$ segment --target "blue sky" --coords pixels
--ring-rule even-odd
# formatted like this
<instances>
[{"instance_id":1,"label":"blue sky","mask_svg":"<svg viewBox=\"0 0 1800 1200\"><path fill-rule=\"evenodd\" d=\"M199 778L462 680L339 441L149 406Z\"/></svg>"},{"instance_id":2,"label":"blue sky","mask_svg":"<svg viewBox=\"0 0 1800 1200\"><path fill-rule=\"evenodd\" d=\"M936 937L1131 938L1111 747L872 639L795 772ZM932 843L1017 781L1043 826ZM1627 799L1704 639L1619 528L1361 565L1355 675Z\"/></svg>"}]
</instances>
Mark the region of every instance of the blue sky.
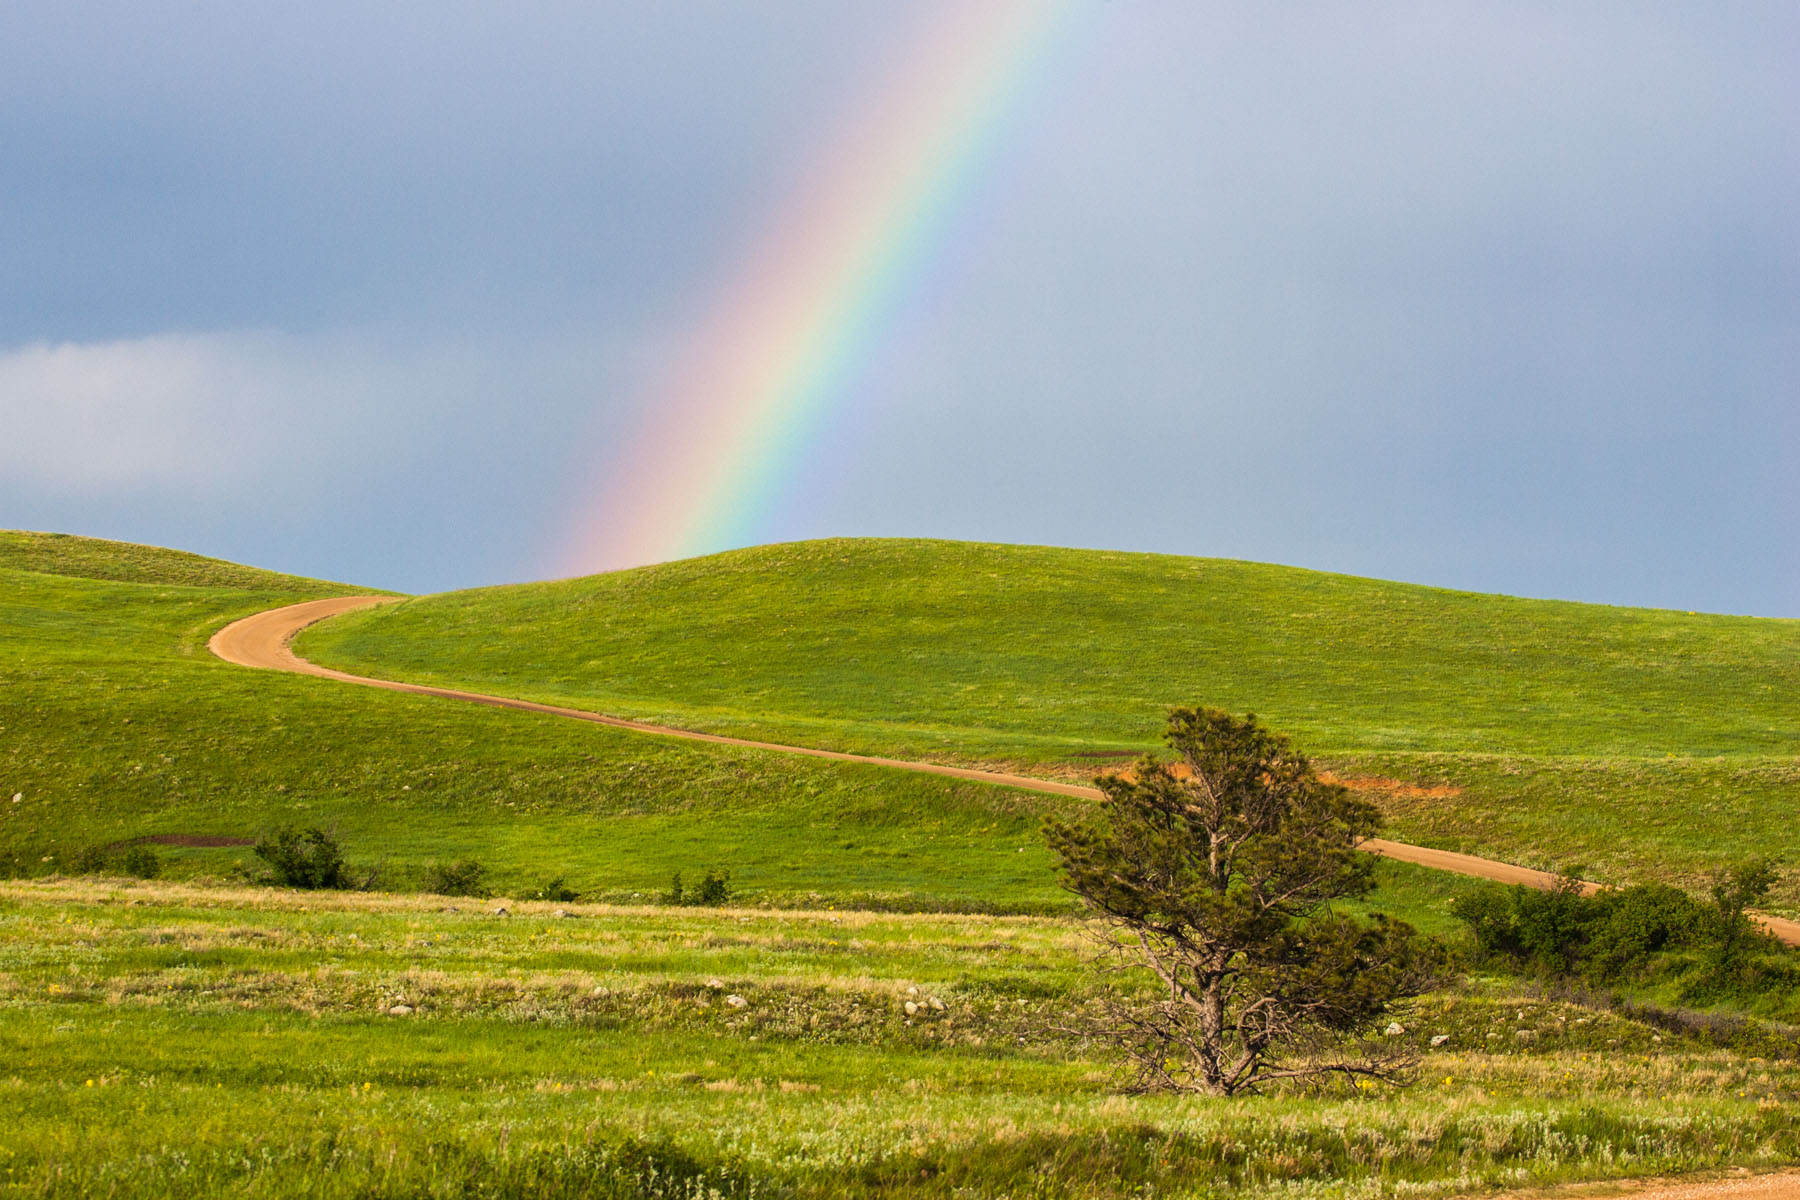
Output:
<instances>
[{"instance_id":1,"label":"blue sky","mask_svg":"<svg viewBox=\"0 0 1800 1200\"><path fill-rule=\"evenodd\" d=\"M1787 4L1097 4L959 199L944 236L784 489L761 540L849 534L941 536L1242 557L1488 591L1800 617L1800 226L1792 212L1800 187L1800 11ZM168 544L287 570L420 591L530 578L552 569L566 523L628 446L656 378L721 279L728 277L928 8L925 4L588 5L12 3L0 11L0 524Z\"/></svg>"}]
</instances>

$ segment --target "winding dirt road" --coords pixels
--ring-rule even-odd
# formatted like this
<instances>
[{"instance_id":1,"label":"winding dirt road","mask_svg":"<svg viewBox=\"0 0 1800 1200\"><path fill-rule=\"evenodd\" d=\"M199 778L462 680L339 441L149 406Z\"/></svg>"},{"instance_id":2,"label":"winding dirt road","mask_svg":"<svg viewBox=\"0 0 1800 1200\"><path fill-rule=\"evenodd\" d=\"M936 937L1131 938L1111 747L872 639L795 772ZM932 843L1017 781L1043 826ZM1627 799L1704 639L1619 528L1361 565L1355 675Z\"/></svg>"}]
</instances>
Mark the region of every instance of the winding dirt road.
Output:
<instances>
[{"instance_id":1,"label":"winding dirt road","mask_svg":"<svg viewBox=\"0 0 1800 1200\"><path fill-rule=\"evenodd\" d=\"M390 596L363 595L309 601L262 612L227 625L210 639L207 647L217 657L240 666L311 675L359 685L550 715L651 735L885 767L1073 797L1099 799L1103 793L1095 788L1020 775L750 740L627 720L594 712L493 695L366 677L322 667L296 656L290 645L303 628L332 616L398 600ZM1372 838L1361 844L1365 850L1394 860L1498 882L1546 888L1557 882L1554 874L1471 855ZM1785 943L1800 946L1800 922L1759 915L1760 924Z\"/></svg>"}]
</instances>

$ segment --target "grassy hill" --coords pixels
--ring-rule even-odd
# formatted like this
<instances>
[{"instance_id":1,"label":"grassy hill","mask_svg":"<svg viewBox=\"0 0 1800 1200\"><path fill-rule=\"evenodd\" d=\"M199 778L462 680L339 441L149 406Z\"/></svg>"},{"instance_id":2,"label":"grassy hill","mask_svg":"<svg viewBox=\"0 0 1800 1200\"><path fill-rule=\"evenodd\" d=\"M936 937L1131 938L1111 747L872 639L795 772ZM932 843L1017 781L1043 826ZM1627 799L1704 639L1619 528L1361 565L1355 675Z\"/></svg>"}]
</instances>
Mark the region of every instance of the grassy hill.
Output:
<instances>
[{"instance_id":1,"label":"grassy hill","mask_svg":"<svg viewBox=\"0 0 1800 1200\"><path fill-rule=\"evenodd\" d=\"M1423 1065L1412 1089L1278 1093L1234 1102L1119 1094L1108 1057L1069 1028L1118 977L1084 965L1085 937L1067 921L979 912L1063 907L1037 829L1049 798L927 776L723 748L227 665L204 651L209 634L239 615L348 588L145 547L0 532L0 867L33 878L0 882L0 1196L1273 1196L1467 1192L1630 1175L1786 1165L1800 1142L1794 1038L1555 1000L1503 978L1469 979L1397 1013ZM1246 566L1112 556L1119 571L1083 592L1081 554L937 544L839 543L763 550L598 580L406 602L386 621L330 622L304 648L381 674L436 671L456 682L803 740L1009 761L1072 772L1150 743L1171 700L1253 705L1326 748L1336 768L1439 786L1379 785L1402 830L1491 839L1520 858L1519 830L1574 827L1622 846L1619 870L1671 870L1648 851L1659 828L1694 857L1757 837L1784 846L1780 741L1697 682L1747 671L1780 692L1791 625L1646 617L1643 638L1610 628L1606 609L1564 613L1611 653L1611 678L1657 695L1649 650L1667 619L1689 697L1675 759L1585 690L1573 655L1554 685L1582 714L1575 750L1546 748L1547 725L1431 692L1308 698L1311 684L1398 663L1440 688L1457 680L1456 662L1420 663L1435 627L1413 614L1405 654L1357 624L1358 595L1390 586ZM691 910L636 903L490 903L417 894L287 892L244 886L248 838L285 822L336 828L356 865L405 893L432 861L474 856L509 897L558 875L601 901L647 900L675 871L727 865L761 907ZM1234 651L1226 618L1176 657L1140 654L1199 619L1206 584L1235 578L1246 647L1293 646L1294 630L1254 633L1243 604L1271 613L1311 579L1338 632L1285 666ZM1465 880L1388 865L1378 903L1436 931ZM70 878L85 851L153 837L170 879ZM1436 713L1493 739L1473 754L1430 743ZM1452 598L1476 636L1492 598ZM1194 689L1193 662L1239 691ZM1089 715L1062 694L1065 672L1094 706ZM963 912L853 913L845 904ZM1146 595L1101 603L1135 579ZM1012 561L1021 597L994 578ZM1084 654L1060 640L1079 624Z\"/></svg>"},{"instance_id":2,"label":"grassy hill","mask_svg":"<svg viewBox=\"0 0 1800 1200\"><path fill-rule=\"evenodd\" d=\"M1397 836L1549 868L1579 863L1604 880L1673 877L1691 883L1723 857L1800 850L1787 813L1800 778L1800 623L1481 595L1249 563L1049 548L902 540L835 540L758 548L589 578L432 596L335 620L302 635L302 654L350 671L501 692L690 727L845 749L963 761L1021 763L1057 774L1087 774L1101 761L1152 747L1168 705L1195 702L1257 712L1344 774L1367 781L1388 810Z\"/></svg>"},{"instance_id":3,"label":"grassy hill","mask_svg":"<svg viewBox=\"0 0 1800 1200\"><path fill-rule=\"evenodd\" d=\"M737 885L768 897L1026 909L1065 906L1037 831L1041 802L1003 789L751 751L732 751L227 665L207 654L205 640L229 620L284 603L356 590L156 549L79 538L0 533L0 868L28 874L68 868L82 852L152 838L173 876L224 878L254 863L246 843L279 824L335 828L355 864L400 888L413 887L432 863L470 857L486 865L494 888L521 894L559 875L582 892L627 898L660 892L674 872L729 868ZM242 845L183 844L225 839Z\"/></svg>"}]
</instances>

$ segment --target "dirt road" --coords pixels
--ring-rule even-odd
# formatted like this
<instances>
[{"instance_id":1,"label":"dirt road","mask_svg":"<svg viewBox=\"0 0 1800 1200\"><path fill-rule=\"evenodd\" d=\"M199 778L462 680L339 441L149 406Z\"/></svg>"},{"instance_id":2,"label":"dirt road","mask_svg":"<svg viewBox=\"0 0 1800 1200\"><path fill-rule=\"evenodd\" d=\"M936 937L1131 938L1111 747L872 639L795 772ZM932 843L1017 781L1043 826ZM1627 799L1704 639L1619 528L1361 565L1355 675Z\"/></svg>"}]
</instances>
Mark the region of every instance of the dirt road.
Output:
<instances>
[{"instance_id":1,"label":"dirt road","mask_svg":"<svg viewBox=\"0 0 1800 1200\"><path fill-rule=\"evenodd\" d=\"M209 650L221 659L241 666L313 675L353 684L557 716L646 734L892 768L1074 797L1100 799L1099 789L1026 776L930 763L854 754L729 737L621 719L594 712L472 692L365 677L321 667L298 657L291 649L292 638L305 627L335 615L399 600L388 596L353 596L310 601L263 612L227 625L209 640ZM1551 886L1558 878L1550 873L1470 855L1373 838L1363 843L1365 850L1396 860L1478 878L1543 888ZM1767 930L1789 945L1800 945L1800 922L1771 917L1758 917ZM1800 1200L1800 1185L1792 1193Z\"/></svg>"}]
</instances>

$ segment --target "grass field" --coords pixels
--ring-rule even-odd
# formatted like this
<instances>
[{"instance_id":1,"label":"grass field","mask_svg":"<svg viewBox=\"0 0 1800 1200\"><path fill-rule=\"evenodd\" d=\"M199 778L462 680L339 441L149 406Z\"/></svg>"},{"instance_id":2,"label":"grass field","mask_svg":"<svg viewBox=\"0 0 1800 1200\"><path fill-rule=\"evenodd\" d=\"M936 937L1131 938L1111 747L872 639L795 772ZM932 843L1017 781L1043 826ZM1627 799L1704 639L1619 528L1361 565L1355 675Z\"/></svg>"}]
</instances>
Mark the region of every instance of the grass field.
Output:
<instances>
[{"instance_id":1,"label":"grass field","mask_svg":"<svg viewBox=\"0 0 1800 1200\"><path fill-rule=\"evenodd\" d=\"M1065 922L1026 918L624 908L520 906L506 916L437 898L231 892L119 881L0 884L0 1090L10 1121L0 1154L0 1195L155 1194L359 1196L576 1195L886 1196L1383 1195L1788 1163L1800 1142L1800 1064L1739 1055L1618 1016L1479 983L1422 1000L1402 1017L1427 1057L1412 1089L1269 1096L1234 1102L1117 1094L1108 1062L1059 1028L1093 998L1080 940Z\"/></svg>"},{"instance_id":2,"label":"grass field","mask_svg":"<svg viewBox=\"0 0 1800 1200\"><path fill-rule=\"evenodd\" d=\"M23 877L0 888L0 1196L471 1197L1429 1195L1635 1175L1788 1165L1800 1158L1800 1057L1790 1030L1740 1048L1493 979L1470 979L1401 1013L1425 1062L1410 1089L1268 1095L1234 1102L1120 1094L1109 1059L1070 1031L1099 987L1038 833L1053 798L926 776L691 743L225 665L203 647L228 620L281 603L356 590L144 547L0 533L0 865ZM348 617L307 635L309 655L419 679L441 654L445 681L765 736L1080 773L1151 742L1168 698L1252 706L1280 720L1319 678L1353 679L1374 704L1381 636L1352 628L1373 583L1210 563L1271 612L1310 577L1332 601L1345 661L1332 666L1319 646L1228 663L1223 629L1206 634L1220 695L1173 691L1194 673L1120 653L1075 680L1094 717L1051 696L1056 671L1078 667L1058 639L1051 583L1080 575L1078 554L997 608L992 556L1061 553L879 544L865 549L937 556L941 587L832 543L830 571L862 571L864 596L841 574L784 575L793 547L645 572L625 612L649 620L639 660L599 670L623 641L497 657L460 622L515 592L409 601L386 622ZM1376 793L1403 834L1528 862L1584 857L1600 875L1694 874L1723 853L1787 846L1794 749L1726 695L1734 671L1792 699L1792 624L1640 613L1641 636L1607 628L1606 610L1561 611L1612 665L1607 686L1689 699L1666 744L1633 745L1643 722L1584 692L1576 657L1546 675L1583 732L1560 750L1498 700L1436 698L1481 651L1421 666L1426 626L1387 658L1424 678L1377 720L1348 693L1292 723L1342 773L1387 779ZM328 825L383 891L319 894L249 888L249 840L280 824ZM1370 905L1456 940L1448 906L1469 881L1386 863ZM653 905L672 872L729 867L746 903L723 911ZM70 878L82 852L151 838L164 879ZM416 893L433 862L478 858L501 901ZM1123 633L1151 645L1153 606L1115 607L1096 604L1085 647ZM516 591L549 611L553 637L579 637L558 596L631 583L623 578ZM1505 600L1448 597L1470 643L1506 624ZM1107 592L1185 561L1116 556ZM598 904L517 900L557 876ZM783 618L793 654L776 654L744 613ZM1164 589L1165 631L1195 602L1174 574ZM524 643L537 618L521 608L498 635ZM1471 737L1479 749L1446 748L1439 717ZM577 691L579 679L628 681L619 695ZM1758 1013L1793 1022L1800 1007L1774 997ZM993 662L951 643L986 637ZM884 677L901 721L880 719Z\"/></svg>"},{"instance_id":3,"label":"grass field","mask_svg":"<svg viewBox=\"0 0 1800 1200\"><path fill-rule=\"evenodd\" d=\"M663 890L675 870L731 869L738 885L765 895L979 907L1065 907L1036 829L1043 802L1004 789L749 751L732 751L228 666L203 649L209 633L239 615L343 588L218 566L214 577L188 559L127 547L144 583L45 571L86 571L97 552L91 542L61 539L71 554L57 561L36 546L21 571L0 540L0 858L18 870L49 871L86 848L145 838L253 838L280 823L334 827L359 867L382 866L389 886L411 887L431 862L472 856L487 865L495 888L522 893L560 874L574 888L621 898ZM253 862L245 847L159 847L175 877L222 876ZM168 584L169 565L190 582Z\"/></svg>"},{"instance_id":4,"label":"grass field","mask_svg":"<svg viewBox=\"0 0 1800 1200\"><path fill-rule=\"evenodd\" d=\"M855 751L1013 765L1080 777L1108 759L1153 747L1167 706L1191 702L1257 712L1344 775L1437 786L1440 794L1376 787L1398 837L1548 869L1578 864L1608 883L1668 877L1694 886L1721 859L1800 850L1788 813L1800 780L1800 622L1642 610L1471 594L1247 563L1028 547L863 539L771 546L578 580L441 595L340 618L301 635L304 655L358 673L494 691L688 727ZM1800 887L1783 886L1778 903L1800 912Z\"/></svg>"}]
</instances>

